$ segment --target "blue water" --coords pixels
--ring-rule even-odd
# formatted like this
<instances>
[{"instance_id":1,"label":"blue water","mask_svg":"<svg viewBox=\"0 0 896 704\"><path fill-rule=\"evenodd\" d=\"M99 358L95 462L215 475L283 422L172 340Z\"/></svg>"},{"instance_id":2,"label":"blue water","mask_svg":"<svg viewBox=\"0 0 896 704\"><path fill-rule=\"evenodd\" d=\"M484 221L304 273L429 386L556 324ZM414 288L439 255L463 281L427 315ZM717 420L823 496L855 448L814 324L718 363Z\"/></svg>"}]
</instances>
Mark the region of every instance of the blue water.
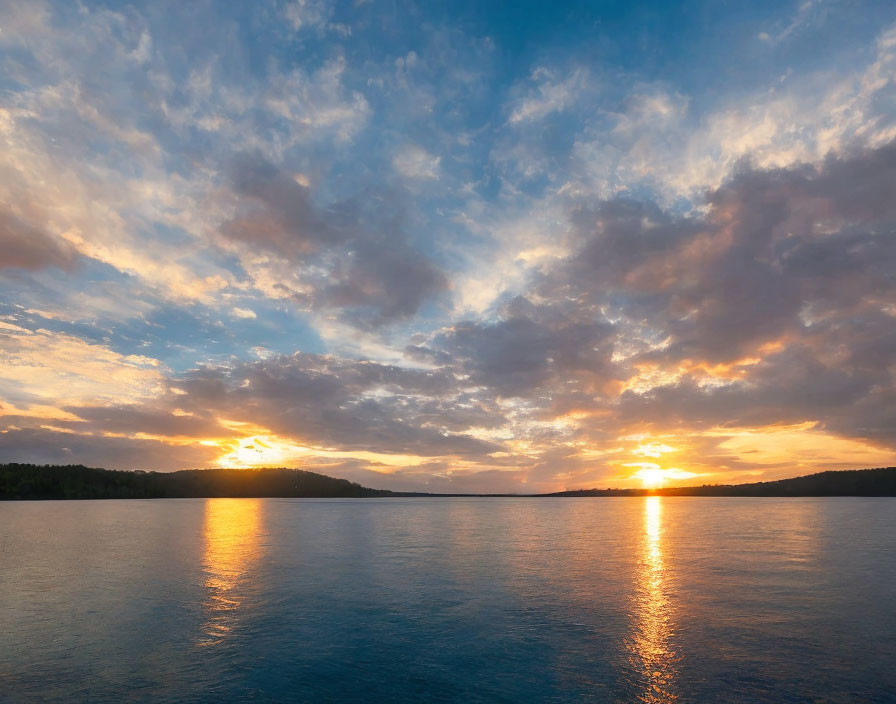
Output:
<instances>
[{"instance_id":1,"label":"blue water","mask_svg":"<svg viewBox=\"0 0 896 704\"><path fill-rule=\"evenodd\" d=\"M422 702L896 702L896 499L816 499L652 498L571 499L485 498L322 500L243 499L0 503L0 700L7 702L156 702L287 701Z\"/></svg>"}]
</instances>

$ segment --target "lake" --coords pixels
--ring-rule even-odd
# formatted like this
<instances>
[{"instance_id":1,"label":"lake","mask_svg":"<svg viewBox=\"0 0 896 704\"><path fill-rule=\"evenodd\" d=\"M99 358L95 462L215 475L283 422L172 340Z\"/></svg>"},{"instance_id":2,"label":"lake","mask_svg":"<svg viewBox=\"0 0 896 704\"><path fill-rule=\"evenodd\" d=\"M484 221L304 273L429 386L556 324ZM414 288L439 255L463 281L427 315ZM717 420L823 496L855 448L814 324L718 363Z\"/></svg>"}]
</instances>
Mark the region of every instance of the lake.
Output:
<instances>
[{"instance_id":1,"label":"lake","mask_svg":"<svg viewBox=\"0 0 896 704\"><path fill-rule=\"evenodd\" d=\"M0 700L12 702L180 702L262 701L449 702L896 702L896 500L884 498L644 498L209 499L0 503Z\"/></svg>"}]
</instances>

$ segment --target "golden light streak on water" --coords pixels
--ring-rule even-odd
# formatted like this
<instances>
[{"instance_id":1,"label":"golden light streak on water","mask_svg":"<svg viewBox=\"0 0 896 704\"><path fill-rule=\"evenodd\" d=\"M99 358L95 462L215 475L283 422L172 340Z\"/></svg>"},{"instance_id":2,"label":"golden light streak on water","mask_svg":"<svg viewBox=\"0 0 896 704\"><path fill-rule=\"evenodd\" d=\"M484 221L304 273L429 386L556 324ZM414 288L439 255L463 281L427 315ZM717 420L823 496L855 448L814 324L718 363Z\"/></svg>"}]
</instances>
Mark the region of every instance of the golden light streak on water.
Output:
<instances>
[{"instance_id":1,"label":"golden light streak on water","mask_svg":"<svg viewBox=\"0 0 896 704\"><path fill-rule=\"evenodd\" d=\"M668 596L668 575L663 552L662 496L649 496L644 498L644 526L640 561L634 598L635 628L631 646L633 666L640 670L640 679L644 686L638 700L647 704L658 704L674 702L679 698L674 694L676 653L672 650L670 642L674 625L672 605Z\"/></svg>"},{"instance_id":2,"label":"golden light streak on water","mask_svg":"<svg viewBox=\"0 0 896 704\"><path fill-rule=\"evenodd\" d=\"M240 608L247 599L245 585L253 579L252 572L259 560L261 548L263 502L259 499L239 499L219 498L207 500L205 504L203 569L205 576L204 584L206 595L203 605L204 612L201 645L214 645L221 642L229 635L238 619Z\"/></svg>"}]
</instances>

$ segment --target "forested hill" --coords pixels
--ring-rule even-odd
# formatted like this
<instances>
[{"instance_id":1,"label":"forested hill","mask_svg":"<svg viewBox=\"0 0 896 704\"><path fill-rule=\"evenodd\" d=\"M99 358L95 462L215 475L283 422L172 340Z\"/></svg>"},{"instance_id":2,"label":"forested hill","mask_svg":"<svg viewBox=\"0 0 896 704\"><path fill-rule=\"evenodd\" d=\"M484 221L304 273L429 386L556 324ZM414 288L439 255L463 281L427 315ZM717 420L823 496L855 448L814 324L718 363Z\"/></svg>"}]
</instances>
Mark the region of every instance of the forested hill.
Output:
<instances>
[{"instance_id":1,"label":"forested hill","mask_svg":"<svg viewBox=\"0 0 896 704\"><path fill-rule=\"evenodd\" d=\"M754 497L821 496L896 496L896 467L839 471L830 471L782 480L735 485L711 485L684 487L669 487L649 491L644 489L594 489L559 492L545 496L638 496L652 494L667 496L731 496Z\"/></svg>"},{"instance_id":2,"label":"forested hill","mask_svg":"<svg viewBox=\"0 0 896 704\"><path fill-rule=\"evenodd\" d=\"M0 469L0 500L35 499L177 498L200 497L299 497L314 498L406 496L432 496L367 488L355 483L307 471L282 468L185 470L170 473L110 470L86 467L79 465L58 466L21 464L1 464ZM667 496L734 496L751 497L822 496L896 496L896 467L827 472L776 481L736 485L710 485L656 489L594 489L559 492L540 496L586 497L591 496L641 496L651 494Z\"/></svg>"},{"instance_id":3,"label":"forested hill","mask_svg":"<svg viewBox=\"0 0 896 704\"><path fill-rule=\"evenodd\" d=\"M62 466L43 466L24 464L2 464L0 468L0 499L96 499L121 498L247 497L363 497L390 496L392 492L367 488L351 482L307 471L281 468L269 469L223 469L187 470L167 473L107 470L76 465Z\"/></svg>"}]
</instances>

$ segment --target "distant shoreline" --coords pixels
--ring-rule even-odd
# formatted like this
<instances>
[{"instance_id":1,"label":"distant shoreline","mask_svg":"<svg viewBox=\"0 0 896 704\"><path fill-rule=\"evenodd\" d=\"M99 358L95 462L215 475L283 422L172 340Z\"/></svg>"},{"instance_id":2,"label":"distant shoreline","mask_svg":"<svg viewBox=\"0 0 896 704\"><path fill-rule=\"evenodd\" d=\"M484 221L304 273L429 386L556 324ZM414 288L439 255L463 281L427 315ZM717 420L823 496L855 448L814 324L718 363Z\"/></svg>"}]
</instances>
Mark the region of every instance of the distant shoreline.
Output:
<instances>
[{"instance_id":1,"label":"distant shoreline","mask_svg":"<svg viewBox=\"0 0 896 704\"><path fill-rule=\"evenodd\" d=\"M1 464L0 469L0 500L156 499L161 498L364 498L487 497L546 498L674 496L735 497L896 496L896 467L853 470L829 471L782 480L734 485L711 485L646 489L590 489L537 494L490 494L399 492L368 488L355 483L304 470L285 468L183 470L167 473L101 469L74 465Z\"/></svg>"}]
</instances>

